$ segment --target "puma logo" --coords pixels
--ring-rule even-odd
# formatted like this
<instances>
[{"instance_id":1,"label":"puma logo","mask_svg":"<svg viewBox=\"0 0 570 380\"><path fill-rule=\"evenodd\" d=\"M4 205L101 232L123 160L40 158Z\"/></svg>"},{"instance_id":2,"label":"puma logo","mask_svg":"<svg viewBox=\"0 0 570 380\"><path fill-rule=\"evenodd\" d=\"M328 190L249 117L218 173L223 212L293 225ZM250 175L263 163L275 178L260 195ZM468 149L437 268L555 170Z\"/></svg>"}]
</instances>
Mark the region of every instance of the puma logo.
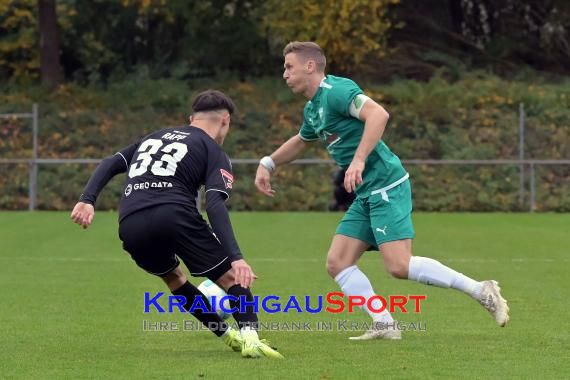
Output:
<instances>
[{"instance_id":1,"label":"puma logo","mask_svg":"<svg viewBox=\"0 0 570 380\"><path fill-rule=\"evenodd\" d=\"M377 228L376 229L377 232L380 232L384 234L382 235L386 235L386 233L387 225L386 227L385 225L383 229Z\"/></svg>"}]
</instances>

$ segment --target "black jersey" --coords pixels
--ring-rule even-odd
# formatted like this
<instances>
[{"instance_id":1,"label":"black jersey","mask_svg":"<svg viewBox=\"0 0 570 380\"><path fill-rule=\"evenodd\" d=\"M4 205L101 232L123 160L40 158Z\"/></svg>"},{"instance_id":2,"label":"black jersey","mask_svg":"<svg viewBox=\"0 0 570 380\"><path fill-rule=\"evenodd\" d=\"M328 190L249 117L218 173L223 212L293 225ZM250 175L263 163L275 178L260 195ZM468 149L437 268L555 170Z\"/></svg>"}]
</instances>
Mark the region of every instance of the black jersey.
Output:
<instances>
[{"instance_id":1,"label":"black jersey","mask_svg":"<svg viewBox=\"0 0 570 380\"><path fill-rule=\"evenodd\" d=\"M230 161L227 155L219 145L204 131L191 125L160 130L145 137L138 142L118 152L124 159L127 166L127 176L120 204L119 216L120 220L137 211L161 204L173 203L187 205L196 210L196 199L200 185L205 185L206 192L215 191L225 194L226 198L230 196L234 180Z\"/></svg>"}]
</instances>

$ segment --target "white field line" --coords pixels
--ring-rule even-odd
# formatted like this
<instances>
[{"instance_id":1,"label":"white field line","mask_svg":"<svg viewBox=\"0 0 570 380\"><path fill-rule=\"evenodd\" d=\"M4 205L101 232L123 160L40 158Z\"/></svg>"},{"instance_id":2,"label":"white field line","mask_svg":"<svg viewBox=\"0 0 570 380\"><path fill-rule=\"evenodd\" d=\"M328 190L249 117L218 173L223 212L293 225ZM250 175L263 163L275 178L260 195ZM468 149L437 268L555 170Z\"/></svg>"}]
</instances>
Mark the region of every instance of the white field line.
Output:
<instances>
[{"instance_id":1,"label":"white field line","mask_svg":"<svg viewBox=\"0 0 570 380\"><path fill-rule=\"evenodd\" d=\"M40 257L12 256L8 257L4 256L0 256L0 260L11 261L66 262L130 262L129 256L119 257L54 257L50 256ZM477 263L530 263L534 262L541 263L570 262L570 254L567 254L568 257L560 258L525 258L527 257L505 259L495 258L491 259L477 258L437 258L443 262L454 262ZM252 258L248 261L255 262L311 262L316 263L325 262L325 257L319 258L285 258L281 257L277 258L265 257L260 258Z\"/></svg>"}]
</instances>

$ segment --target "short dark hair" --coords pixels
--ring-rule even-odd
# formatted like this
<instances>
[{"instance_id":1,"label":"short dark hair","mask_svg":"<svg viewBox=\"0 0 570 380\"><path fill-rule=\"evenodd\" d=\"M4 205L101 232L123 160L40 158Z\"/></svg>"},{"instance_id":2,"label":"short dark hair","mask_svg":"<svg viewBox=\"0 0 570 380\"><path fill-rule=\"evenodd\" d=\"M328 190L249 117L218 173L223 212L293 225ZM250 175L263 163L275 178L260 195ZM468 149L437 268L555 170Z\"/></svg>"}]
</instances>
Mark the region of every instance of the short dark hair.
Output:
<instances>
[{"instance_id":1,"label":"short dark hair","mask_svg":"<svg viewBox=\"0 0 570 380\"><path fill-rule=\"evenodd\" d=\"M221 110L227 110L230 114L234 113L236 108L234 103L231 98L220 91L214 90L206 90L198 95L194 100L192 105L192 109L193 113L202 112L214 111Z\"/></svg>"},{"instance_id":2,"label":"short dark hair","mask_svg":"<svg viewBox=\"0 0 570 380\"><path fill-rule=\"evenodd\" d=\"M293 41L286 45L283 51L283 57L290 53L295 53L301 56L305 61L309 59L313 59L317 65L317 71L324 72L326 65L326 58L323 50L317 43L308 41L307 42Z\"/></svg>"}]
</instances>

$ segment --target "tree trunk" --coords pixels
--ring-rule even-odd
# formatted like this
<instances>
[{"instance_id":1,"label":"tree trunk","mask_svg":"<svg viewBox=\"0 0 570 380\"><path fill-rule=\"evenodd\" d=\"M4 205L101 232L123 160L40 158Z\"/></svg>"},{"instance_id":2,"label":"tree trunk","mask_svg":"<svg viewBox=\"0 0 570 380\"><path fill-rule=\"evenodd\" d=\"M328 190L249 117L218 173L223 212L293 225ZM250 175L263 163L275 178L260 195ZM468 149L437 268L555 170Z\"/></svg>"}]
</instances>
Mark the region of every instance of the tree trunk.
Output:
<instances>
[{"instance_id":1,"label":"tree trunk","mask_svg":"<svg viewBox=\"0 0 570 380\"><path fill-rule=\"evenodd\" d=\"M47 86L53 88L62 83L64 79L63 71L59 59L59 50L56 9L55 0L38 0L39 18L40 44L40 71L42 84Z\"/></svg>"}]
</instances>

